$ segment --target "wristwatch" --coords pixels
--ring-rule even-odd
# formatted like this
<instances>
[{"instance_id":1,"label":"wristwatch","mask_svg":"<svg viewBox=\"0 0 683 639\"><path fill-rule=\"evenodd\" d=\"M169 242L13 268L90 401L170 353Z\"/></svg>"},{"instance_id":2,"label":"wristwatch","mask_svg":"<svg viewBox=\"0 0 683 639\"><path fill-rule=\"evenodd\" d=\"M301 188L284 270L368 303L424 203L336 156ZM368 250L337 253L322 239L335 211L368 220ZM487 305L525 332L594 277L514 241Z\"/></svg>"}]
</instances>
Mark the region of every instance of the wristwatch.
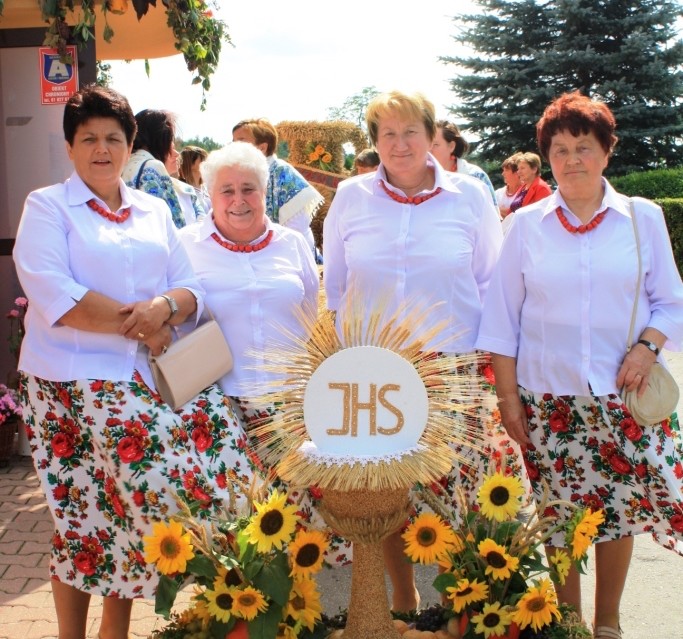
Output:
<instances>
[{"instance_id":1,"label":"wristwatch","mask_svg":"<svg viewBox=\"0 0 683 639\"><path fill-rule=\"evenodd\" d=\"M660 351L660 349L652 342L644 339L640 339L637 343L645 346L657 356L659 355Z\"/></svg>"},{"instance_id":2,"label":"wristwatch","mask_svg":"<svg viewBox=\"0 0 683 639\"><path fill-rule=\"evenodd\" d=\"M172 319L179 309L177 303L173 297L164 294L164 295L159 296L166 300L170 308L171 313L168 319Z\"/></svg>"}]
</instances>

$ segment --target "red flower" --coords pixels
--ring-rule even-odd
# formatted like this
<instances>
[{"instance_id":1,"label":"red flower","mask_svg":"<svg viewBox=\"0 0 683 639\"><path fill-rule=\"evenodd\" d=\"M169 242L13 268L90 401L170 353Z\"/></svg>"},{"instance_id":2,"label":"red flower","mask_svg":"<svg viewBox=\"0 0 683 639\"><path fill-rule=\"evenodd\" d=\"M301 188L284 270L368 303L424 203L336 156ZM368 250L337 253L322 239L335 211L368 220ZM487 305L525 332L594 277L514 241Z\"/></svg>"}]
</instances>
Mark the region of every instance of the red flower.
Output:
<instances>
[{"instance_id":1,"label":"red flower","mask_svg":"<svg viewBox=\"0 0 683 639\"><path fill-rule=\"evenodd\" d=\"M63 550L64 546L64 542L63 539L59 533L55 532L55 533L52 538L52 544L55 549L59 551Z\"/></svg>"},{"instance_id":2,"label":"red flower","mask_svg":"<svg viewBox=\"0 0 683 639\"><path fill-rule=\"evenodd\" d=\"M559 473L564 469L564 459L563 457L559 457L555 460L554 465L555 471Z\"/></svg>"},{"instance_id":3,"label":"red flower","mask_svg":"<svg viewBox=\"0 0 683 639\"><path fill-rule=\"evenodd\" d=\"M662 429L666 437L671 438L673 434L672 431L670 424L670 419L666 419L662 422L661 423Z\"/></svg>"},{"instance_id":4,"label":"red flower","mask_svg":"<svg viewBox=\"0 0 683 639\"><path fill-rule=\"evenodd\" d=\"M145 413L143 413L139 415L140 422L141 421L147 423L151 423L152 421L152 417L149 415Z\"/></svg>"},{"instance_id":5,"label":"red flower","mask_svg":"<svg viewBox=\"0 0 683 639\"><path fill-rule=\"evenodd\" d=\"M670 523L673 530L679 533L683 533L683 515L679 514L673 515L670 520Z\"/></svg>"},{"instance_id":6,"label":"red flower","mask_svg":"<svg viewBox=\"0 0 683 639\"><path fill-rule=\"evenodd\" d=\"M217 485L220 489L225 489L227 486L227 479L225 473L220 473L215 476L215 480Z\"/></svg>"},{"instance_id":7,"label":"red flower","mask_svg":"<svg viewBox=\"0 0 683 639\"><path fill-rule=\"evenodd\" d=\"M556 410L551 413L549 418L549 422L550 430L555 433L564 432L568 432L568 426L569 420L567 415L564 411L560 410Z\"/></svg>"},{"instance_id":8,"label":"red flower","mask_svg":"<svg viewBox=\"0 0 683 639\"><path fill-rule=\"evenodd\" d=\"M85 552L78 552L74 557L74 567L80 572L88 576L95 575L97 562L95 557L89 553Z\"/></svg>"},{"instance_id":9,"label":"red flower","mask_svg":"<svg viewBox=\"0 0 683 639\"><path fill-rule=\"evenodd\" d=\"M97 532L97 536L100 541L105 542L110 541L110 536L109 534L106 530L100 529Z\"/></svg>"},{"instance_id":10,"label":"red flower","mask_svg":"<svg viewBox=\"0 0 683 639\"><path fill-rule=\"evenodd\" d=\"M198 452L205 452L213 443L213 439L207 427L203 425L195 428L192 432L192 439L194 442Z\"/></svg>"},{"instance_id":11,"label":"red flower","mask_svg":"<svg viewBox=\"0 0 683 639\"><path fill-rule=\"evenodd\" d=\"M532 418L534 413L533 408L531 405L524 405L524 406L528 420Z\"/></svg>"},{"instance_id":12,"label":"red flower","mask_svg":"<svg viewBox=\"0 0 683 639\"><path fill-rule=\"evenodd\" d=\"M62 433L57 433L53 438L51 444L54 455L59 458L70 457L75 453L73 438L66 434Z\"/></svg>"},{"instance_id":13,"label":"red flower","mask_svg":"<svg viewBox=\"0 0 683 639\"><path fill-rule=\"evenodd\" d=\"M104 472L102 469L97 469L94 474L94 478L98 481L102 481L105 477Z\"/></svg>"},{"instance_id":14,"label":"red flower","mask_svg":"<svg viewBox=\"0 0 683 639\"><path fill-rule=\"evenodd\" d=\"M623 404L610 401L609 402L608 400L607 405L608 410L614 410L621 409Z\"/></svg>"},{"instance_id":15,"label":"red flower","mask_svg":"<svg viewBox=\"0 0 683 639\"><path fill-rule=\"evenodd\" d=\"M90 388L92 392L98 392L102 390L104 385L102 380L96 380L92 382L91 381Z\"/></svg>"},{"instance_id":16,"label":"red flower","mask_svg":"<svg viewBox=\"0 0 683 639\"><path fill-rule=\"evenodd\" d=\"M528 476L531 481L535 481L539 479L540 473L538 467L533 463L529 461L525 458L524 461Z\"/></svg>"},{"instance_id":17,"label":"red flower","mask_svg":"<svg viewBox=\"0 0 683 639\"><path fill-rule=\"evenodd\" d=\"M60 402L64 405L65 408L70 409L72 406L71 396L67 390L63 388L61 388L58 393L59 398Z\"/></svg>"},{"instance_id":18,"label":"red flower","mask_svg":"<svg viewBox=\"0 0 683 639\"><path fill-rule=\"evenodd\" d=\"M604 509L604 502L600 499L598 495L592 494L583 494L582 501L585 506L590 508L594 512L601 509Z\"/></svg>"},{"instance_id":19,"label":"red flower","mask_svg":"<svg viewBox=\"0 0 683 639\"><path fill-rule=\"evenodd\" d=\"M322 490L317 486L313 486L309 487L309 492L312 497L316 500L318 500L322 499L323 495Z\"/></svg>"},{"instance_id":20,"label":"red flower","mask_svg":"<svg viewBox=\"0 0 683 639\"><path fill-rule=\"evenodd\" d=\"M608 442L600 445L599 450L600 455L604 458L608 458L615 454L616 450L615 443Z\"/></svg>"},{"instance_id":21,"label":"red flower","mask_svg":"<svg viewBox=\"0 0 683 639\"><path fill-rule=\"evenodd\" d=\"M80 535L76 532L71 530L68 530L65 534L66 539L69 540L78 540L80 539Z\"/></svg>"},{"instance_id":22,"label":"red flower","mask_svg":"<svg viewBox=\"0 0 683 639\"><path fill-rule=\"evenodd\" d=\"M553 395L550 393L545 393L543 396L543 401L549 401L553 399Z\"/></svg>"},{"instance_id":23,"label":"red flower","mask_svg":"<svg viewBox=\"0 0 683 639\"><path fill-rule=\"evenodd\" d=\"M643 478L647 475L648 469L648 468L647 464L643 463L639 463L634 467L634 471L637 476L642 479Z\"/></svg>"},{"instance_id":24,"label":"red flower","mask_svg":"<svg viewBox=\"0 0 683 639\"><path fill-rule=\"evenodd\" d=\"M211 500L211 498L201 486L197 485L192 489L192 494L194 498L198 501L203 502L207 502Z\"/></svg>"},{"instance_id":25,"label":"red flower","mask_svg":"<svg viewBox=\"0 0 683 639\"><path fill-rule=\"evenodd\" d=\"M118 418L108 418L106 421L106 426L111 427L118 426L122 424L122 421Z\"/></svg>"},{"instance_id":26,"label":"red flower","mask_svg":"<svg viewBox=\"0 0 683 639\"><path fill-rule=\"evenodd\" d=\"M482 369L479 371L489 384L495 385L495 378L492 366L489 363L480 368Z\"/></svg>"},{"instance_id":27,"label":"red flower","mask_svg":"<svg viewBox=\"0 0 683 639\"><path fill-rule=\"evenodd\" d=\"M649 511L653 511L654 509L652 504L649 500L645 498L641 498L640 501L640 506L645 509Z\"/></svg>"},{"instance_id":28,"label":"red flower","mask_svg":"<svg viewBox=\"0 0 683 639\"><path fill-rule=\"evenodd\" d=\"M623 457L619 455L612 455L608 460L610 465L615 472L621 474L629 474L632 470L631 466L627 460Z\"/></svg>"},{"instance_id":29,"label":"red flower","mask_svg":"<svg viewBox=\"0 0 683 639\"><path fill-rule=\"evenodd\" d=\"M680 462L676 462L673 468L673 470L674 474L677 479L683 479L683 464Z\"/></svg>"},{"instance_id":30,"label":"red flower","mask_svg":"<svg viewBox=\"0 0 683 639\"><path fill-rule=\"evenodd\" d=\"M125 518L125 509L120 499L119 495L115 494L111 496L111 501L115 514L120 518Z\"/></svg>"},{"instance_id":31,"label":"red flower","mask_svg":"<svg viewBox=\"0 0 683 639\"><path fill-rule=\"evenodd\" d=\"M117 452L122 462L128 464L140 461L144 456L144 452L140 439L133 437L123 437L118 443L117 448Z\"/></svg>"},{"instance_id":32,"label":"red flower","mask_svg":"<svg viewBox=\"0 0 683 639\"><path fill-rule=\"evenodd\" d=\"M620 423L620 427L627 439L631 441L636 442L640 440L643 436L643 432L640 427L632 417L625 417Z\"/></svg>"},{"instance_id":33,"label":"red flower","mask_svg":"<svg viewBox=\"0 0 683 639\"><path fill-rule=\"evenodd\" d=\"M127 435L138 437L144 437L148 435L148 430L143 426L141 421L126 420L124 423L124 428Z\"/></svg>"},{"instance_id":34,"label":"red flower","mask_svg":"<svg viewBox=\"0 0 683 639\"><path fill-rule=\"evenodd\" d=\"M142 507L144 505L145 501L145 496L143 491L138 490L133 492L133 500L134 504L138 507Z\"/></svg>"},{"instance_id":35,"label":"red flower","mask_svg":"<svg viewBox=\"0 0 683 639\"><path fill-rule=\"evenodd\" d=\"M69 491L68 487L64 484L59 484L52 490L53 498L59 501L66 499L68 497Z\"/></svg>"}]
</instances>

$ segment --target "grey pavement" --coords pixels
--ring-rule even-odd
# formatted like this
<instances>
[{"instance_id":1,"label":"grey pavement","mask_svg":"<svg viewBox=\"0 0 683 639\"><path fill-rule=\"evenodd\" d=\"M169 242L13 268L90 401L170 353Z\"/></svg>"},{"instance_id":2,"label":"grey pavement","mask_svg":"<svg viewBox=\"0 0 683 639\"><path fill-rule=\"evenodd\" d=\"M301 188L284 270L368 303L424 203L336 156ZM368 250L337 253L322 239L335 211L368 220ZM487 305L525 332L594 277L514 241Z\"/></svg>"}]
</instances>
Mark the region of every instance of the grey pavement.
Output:
<instances>
[{"instance_id":1,"label":"grey pavement","mask_svg":"<svg viewBox=\"0 0 683 639\"><path fill-rule=\"evenodd\" d=\"M29 457L19 457L6 468L0 468L0 639L51 639L57 637L57 627L47 572L49 547L52 530L51 518ZM621 607L622 623L625 639L683 639L683 558L659 546L647 535L636 537L634 555ZM324 571L319 579L325 612L332 614L347 607L350 593L351 569L347 568ZM154 629L162 628L165 622L154 613L153 602L135 601L130 639L146 639ZM423 606L438 602L438 594L431 585L436 573L435 567L418 567L416 573ZM590 552L588 573L584 578L584 619L591 621L593 613L592 593L594 588L593 556ZM94 596L88 628L88 639L95 639L101 612L101 599ZM683 389L683 353L668 354L667 359L671 369L679 384ZM187 590L179 596L178 603L182 607L189 597ZM683 415L683 400L678 407L679 415Z\"/></svg>"}]
</instances>

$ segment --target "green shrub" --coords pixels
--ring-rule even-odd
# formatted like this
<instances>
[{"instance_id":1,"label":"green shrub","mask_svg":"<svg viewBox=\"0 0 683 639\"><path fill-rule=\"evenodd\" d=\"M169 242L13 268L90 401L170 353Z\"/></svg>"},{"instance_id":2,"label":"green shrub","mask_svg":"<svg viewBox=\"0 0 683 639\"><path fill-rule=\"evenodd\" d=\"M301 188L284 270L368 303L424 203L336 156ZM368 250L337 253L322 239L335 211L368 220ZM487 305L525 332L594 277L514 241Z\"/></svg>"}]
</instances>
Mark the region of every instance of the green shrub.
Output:
<instances>
[{"instance_id":1,"label":"green shrub","mask_svg":"<svg viewBox=\"0 0 683 639\"><path fill-rule=\"evenodd\" d=\"M679 273L683 274L683 198L674 199L670 198L667 199L657 199L653 200L662 207L669 232L671 240L674 256L678 267Z\"/></svg>"},{"instance_id":2,"label":"green shrub","mask_svg":"<svg viewBox=\"0 0 683 639\"><path fill-rule=\"evenodd\" d=\"M662 169L631 173L624 176L609 178L610 183L619 192L631 196L641 196L649 199L664 198L683 198L683 167L673 169Z\"/></svg>"}]
</instances>

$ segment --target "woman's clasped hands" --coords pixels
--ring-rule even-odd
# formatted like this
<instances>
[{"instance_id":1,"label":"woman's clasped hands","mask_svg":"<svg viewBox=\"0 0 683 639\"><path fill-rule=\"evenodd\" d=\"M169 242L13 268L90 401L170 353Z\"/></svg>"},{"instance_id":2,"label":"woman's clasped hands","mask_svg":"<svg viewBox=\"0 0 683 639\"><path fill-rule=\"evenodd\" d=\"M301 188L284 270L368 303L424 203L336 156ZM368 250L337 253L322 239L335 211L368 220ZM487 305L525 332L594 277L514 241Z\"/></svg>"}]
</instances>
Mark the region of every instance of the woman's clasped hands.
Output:
<instances>
[{"instance_id":1,"label":"woman's clasped hands","mask_svg":"<svg viewBox=\"0 0 683 639\"><path fill-rule=\"evenodd\" d=\"M120 334L129 339L136 340L144 343L150 350L153 355L159 355L172 343L173 333L171 328L166 322L169 318L169 306L164 298L158 296L150 299L127 304L118 311L123 315L127 315L119 330Z\"/></svg>"}]
</instances>

